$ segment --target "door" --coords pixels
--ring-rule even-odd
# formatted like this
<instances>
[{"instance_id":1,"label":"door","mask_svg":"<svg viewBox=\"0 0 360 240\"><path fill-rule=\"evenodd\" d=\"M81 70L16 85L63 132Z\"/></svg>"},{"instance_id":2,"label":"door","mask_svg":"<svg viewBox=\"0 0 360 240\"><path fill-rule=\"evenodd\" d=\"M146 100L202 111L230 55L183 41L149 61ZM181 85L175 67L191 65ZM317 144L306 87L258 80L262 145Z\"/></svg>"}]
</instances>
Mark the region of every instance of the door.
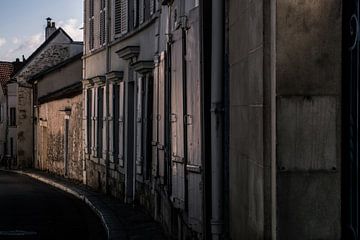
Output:
<instances>
[{"instance_id":1,"label":"door","mask_svg":"<svg viewBox=\"0 0 360 240\"><path fill-rule=\"evenodd\" d=\"M342 190L343 195L342 200L343 204L342 208L343 224L343 239L359 239L359 119L359 106L359 56L359 0L342 1L344 5L343 26L343 64L343 140L343 150L342 181L343 185Z\"/></svg>"}]
</instances>

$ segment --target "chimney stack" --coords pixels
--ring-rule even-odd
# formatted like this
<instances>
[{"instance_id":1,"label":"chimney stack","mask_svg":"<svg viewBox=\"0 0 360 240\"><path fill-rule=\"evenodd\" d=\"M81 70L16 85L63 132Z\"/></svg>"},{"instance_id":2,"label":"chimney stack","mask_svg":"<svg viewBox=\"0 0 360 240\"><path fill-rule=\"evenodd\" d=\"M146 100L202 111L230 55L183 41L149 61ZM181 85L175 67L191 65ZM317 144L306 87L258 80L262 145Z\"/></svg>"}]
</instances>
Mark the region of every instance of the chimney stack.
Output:
<instances>
[{"instance_id":1,"label":"chimney stack","mask_svg":"<svg viewBox=\"0 0 360 240\"><path fill-rule=\"evenodd\" d=\"M47 25L45 31L45 40L47 40L56 30L55 22L52 22L52 20L49 16L46 20L47 20Z\"/></svg>"}]
</instances>

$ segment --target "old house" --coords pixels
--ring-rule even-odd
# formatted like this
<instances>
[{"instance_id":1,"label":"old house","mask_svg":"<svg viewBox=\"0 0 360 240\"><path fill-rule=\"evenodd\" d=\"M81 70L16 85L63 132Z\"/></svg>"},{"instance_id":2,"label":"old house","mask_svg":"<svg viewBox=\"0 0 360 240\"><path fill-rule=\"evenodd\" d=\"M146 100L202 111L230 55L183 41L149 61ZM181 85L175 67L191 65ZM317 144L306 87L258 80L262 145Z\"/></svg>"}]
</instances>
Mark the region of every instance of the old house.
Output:
<instances>
[{"instance_id":1,"label":"old house","mask_svg":"<svg viewBox=\"0 0 360 240\"><path fill-rule=\"evenodd\" d=\"M7 165L9 164L16 165L17 156L16 153L16 115L16 92L14 86L14 82L13 77L16 73L25 63L25 58L22 62L18 59L14 62L0 62L0 84L1 82L0 96L0 154L4 164ZM11 160L11 163L8 161Z\"/></svg>"},{"instance_id":2,"label":"old house","mask_svg":"<svg viewBox=\"0 0 360 240\"><path fill-rule=\"evenodd\" d=\"M90 186L100 189L130 203L137 203L148 209L156 219L162 222L170 234L178 235L204 237L203 178L202 131L200 101L201 94L200 75L200 25L198 1L175 1L171 4L153 0L127 1L85 0L85 38L83 94L84 98L84 147L86 162L86 183Z\"/></svg>"},{"instance_id":3,"label":"old house","mask_svg":"<svg viewBox=\"0 0 360 240\"><path fill-rule=\"evenodd\" d=\"M61 28L56 28L55 23L48 17L45 32L45 41L34 52L27 60L26 64L21 68L15 76L16 81L17 103L16 109L17 131L17 164L19 168L34 167L34 154L33 147L34 142L33 125L34 121L33 108L34 103L32 86L29 82L34 76L82 52L83 47L82 43L73 41L69 35Z\"/></svg>"},{"instance_id":4,"label":"old house","mask_svg":"<svg viewBox=\"0 0 360 240\"><path fill-rule=\"evenodd\" d=\"M82 136L81 128L82 122L82 86L81 82L82 78L82 51L80 53L68 59L33 76L28 82L33 85L34 112L34 164L36 168L61 175L81 181L83 180L83 175Z\"/></svg>"},{"instance_id":5,"label":"old house","mask_svg":"<svg viewBox=\"0 0 360 240\"><path fill-rule=\"evenodd\" d=\"M7 153L6 138L7 140L7 99L6 94L7 96L7 90L6 86L7 84L10 80L14 70L13 64L10 62L0 62L0 82L1 86L0 93L0 158L2 162Z\"/></svg>"}]
</instances>

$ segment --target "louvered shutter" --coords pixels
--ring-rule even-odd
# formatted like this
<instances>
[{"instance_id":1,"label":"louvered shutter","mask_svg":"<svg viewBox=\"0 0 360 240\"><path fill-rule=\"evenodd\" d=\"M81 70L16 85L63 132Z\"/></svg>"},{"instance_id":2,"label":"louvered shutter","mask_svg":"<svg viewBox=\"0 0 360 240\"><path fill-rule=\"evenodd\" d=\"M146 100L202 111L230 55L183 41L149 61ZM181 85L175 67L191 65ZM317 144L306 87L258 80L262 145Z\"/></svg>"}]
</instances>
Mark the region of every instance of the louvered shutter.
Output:
<instances>
[{"instance_id":1,"label":"louvered shutter","mask_svg":"<svg viewBox=\"0 0 360 240\"><path fill-rule=\"evenodd\" d=\"M128 32L128 0L122 0L121 7L121 33L124 34Z\"/></svg>"},{"instance_id":2,"label":"louvered shutter","mask_svg":"<svg viewBox=\"0 0 360 240\"><path fill-rule=\"evenodd\" d=\"M121 34L121 12L122 0L114 0L114 30L115 34Z\"/></svg>"},{"instance_id":3,"label":"louvered shutter","mask_svg":"<svg viewBox=\"0 0 360 240\"><path fill-rule=\"evenodd\" d=\"M133 23L134 27L137 27L138 23L138 14L139 10L138 1L142 1L140 0L133 0Z\"/></svg>"},{"instance_id":4,"label":"louvered shutter","mask_svg":"<svg viewBox=\"0 0 360 240\"><path fill-rule=\"evenodd\" d=\"M100 18L100 45L101 45L105 44L106 38L106 15L105 0L101 0Z\"/></svg>"},{"instance_id":5,"label":"louvered shutter","mask_svg":"<svg viewBox=\"0 0 360 240\"><path fill-rule=\"evenodd\" d=\"M154 6L155 8L155 4L154 1L156 0L149 0L150 2L149 6L150 4L149 9L150 7L150 15L153 15L155 11Z\"/></svg>"},{"instance_id":6,"label":"louvered shutter","mask_svg":"<svg viewBox=\"0 0 360 240\"><path fill-rule=\"evenodd\" d=\"M89 34L88 36L89 44L88 46L90 51L91 50L94 48L94 0L89 0Z\"/></svg>"},{"instance_id":7,"label":"louvered shutter","mask_svg":"<svg viewBox=\"0 0 360 240\"><path fill-rule=\"evenodd\" d=\"M144 22L144 0L139 0L139 22L140 24Z\"/></svg>"}]
</instances>

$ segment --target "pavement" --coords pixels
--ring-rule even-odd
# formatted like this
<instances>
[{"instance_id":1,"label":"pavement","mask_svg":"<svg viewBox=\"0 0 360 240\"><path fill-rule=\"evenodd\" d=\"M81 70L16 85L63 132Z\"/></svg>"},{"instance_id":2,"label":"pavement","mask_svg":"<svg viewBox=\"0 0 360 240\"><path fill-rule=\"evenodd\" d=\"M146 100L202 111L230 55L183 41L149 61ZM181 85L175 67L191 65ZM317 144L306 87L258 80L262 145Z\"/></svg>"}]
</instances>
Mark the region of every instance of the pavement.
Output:
<instances>
[{"instance_id":1,"label":"pavement","mask_svg":"<svg viewBox=\"0 0 360 240\"><path fill-rule=\"evenodd\" d=\"M146 212L139 208L128 204L122 203L118 200L107 195L95 191L83 185L45 172L35 170L13 171L6 171L10 174L15 174L26 176L51 186L69 194L87 204L100 219L105 229L106 239L117 240L162 240L168 239L164 233L160 224L152 219ZM96 239L103 239L99 234Z\"/></svg>"}]
</instances>

